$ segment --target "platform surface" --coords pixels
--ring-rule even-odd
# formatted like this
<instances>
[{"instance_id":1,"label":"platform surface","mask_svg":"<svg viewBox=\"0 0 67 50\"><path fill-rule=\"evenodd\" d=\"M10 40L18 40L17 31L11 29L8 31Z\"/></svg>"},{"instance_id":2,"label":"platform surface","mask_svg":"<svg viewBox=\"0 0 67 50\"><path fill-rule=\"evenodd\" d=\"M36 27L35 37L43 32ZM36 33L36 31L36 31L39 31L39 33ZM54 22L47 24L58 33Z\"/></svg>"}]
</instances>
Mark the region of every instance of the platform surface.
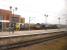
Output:
<instances>
[{"instance_id":1,"label":"platform surface","mask_svg":"<svg viewBox=\"0 0 67 50\"><path fill-rule=\"evenodd\" d=\"M26 31L15 31L14 33L10 32L11 33L7 32L0 32L0 38L5 37L10 37L15 36L28 35L38 34L47 33L59 32L63 31L67 31L67 29L65 28L61 28L63 29L53 29L41 30L32 30L28 31L30 30Z\"/></svg>"}]
</instances>

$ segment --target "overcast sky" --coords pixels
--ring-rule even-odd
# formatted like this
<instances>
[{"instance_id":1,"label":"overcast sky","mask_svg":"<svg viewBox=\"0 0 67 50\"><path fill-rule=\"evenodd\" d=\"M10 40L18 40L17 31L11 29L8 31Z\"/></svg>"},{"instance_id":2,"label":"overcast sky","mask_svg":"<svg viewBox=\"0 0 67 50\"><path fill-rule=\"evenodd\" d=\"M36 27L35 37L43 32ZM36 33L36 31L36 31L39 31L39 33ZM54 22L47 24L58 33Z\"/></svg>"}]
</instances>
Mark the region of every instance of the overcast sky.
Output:
<instances>
[{"instance_id":1,"label":"overcast sky","mask_svg":"<svg viewBox=\"0 0 67 50\"><path fill-rule=\"evenodd\" d=\"M9 7L12 6L14 10L15 7L18 7L18 10L13 13L15 13L21 15L23 17L25 17L26 21L26 23L29 22L29 17L31 17L30 20L31 18L31 23L45 23L45 18L44 14L48 14L48 18L47 19L48 23L57 24L58 24L58 19L56 18L61 17L61 24L65 24L67 22L65 20L67 19L66 15L67 16L66 12L67 14L67 6L66 8L67 4L67 0L0 0L0 7L1 9L5 9L9 10Z\"/></svg>"}]
</instances>

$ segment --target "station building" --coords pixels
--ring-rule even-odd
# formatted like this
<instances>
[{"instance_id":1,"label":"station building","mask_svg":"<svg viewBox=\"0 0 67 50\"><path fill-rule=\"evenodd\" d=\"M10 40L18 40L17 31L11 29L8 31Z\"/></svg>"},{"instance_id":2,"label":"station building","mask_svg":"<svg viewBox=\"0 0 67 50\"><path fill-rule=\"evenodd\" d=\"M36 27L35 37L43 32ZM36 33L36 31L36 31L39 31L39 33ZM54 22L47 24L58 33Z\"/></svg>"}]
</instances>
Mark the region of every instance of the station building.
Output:
<instances>
[{"instance_id":1,"label":"station building","mask_svg":"<svg viewBox=\"0 0 67 50\"><path fill-rule=\"evenodd\" d=\"M20 16L21 15L13 14L12 13L12 12L8 10L0 9L0 31L4 31L7 30L8 26L11 20L12 21L13 21L17 23L25 23L25 18Z\"/></svg>"}]
</instances>

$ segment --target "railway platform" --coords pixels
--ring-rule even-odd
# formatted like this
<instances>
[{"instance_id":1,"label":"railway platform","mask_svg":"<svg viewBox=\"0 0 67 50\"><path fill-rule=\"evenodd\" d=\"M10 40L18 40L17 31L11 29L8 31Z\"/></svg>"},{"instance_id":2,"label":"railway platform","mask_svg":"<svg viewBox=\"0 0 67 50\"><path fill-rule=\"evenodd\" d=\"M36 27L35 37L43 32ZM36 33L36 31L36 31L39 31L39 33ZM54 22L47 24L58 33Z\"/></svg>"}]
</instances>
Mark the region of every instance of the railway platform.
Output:
<instances>
[{"instance_id":1,"label":"railway platform","mask_svg":"<svg viewBox=\"0 0 67 50\"><path fill-rule=\"evenodd\" d=\"M9 32L0 32L0 49L7 49L8 48L8 49L13 47L16 47L19 46L19 45L17 45L19 43L20 45L22 46L22 45L32 44L32 43L37 43L38 42L39 43L39 41L50 40L50 39L54 39L59 37L67 36L66 32L67 33L67 30L66 29L49 29L49 30L30 30L30 31L16 31L13 34L12 32L9 33ZM38 41L38 40L40 40ZM21 45L21 44L23 44ZM56 36L57 36L57 37ZM43 39L43 40L42 40Z\"/></svg>"},{"instance_id":2,"label":"railway platform","mask_svg":"<svg viewBox=\"0 0 67 50\"><path fill-rule=\"evenodd\" d=\"M0 32L0 38L11 37L18 36L22 36L31 35L40 34L45 33L43 34L49 33L58 32L67 31L67 29L65 28L61 28L63 29L53 29L41 30L34 30L22 31L15 31L14 33L10 32Z\"/></svg>"}]
</instances>

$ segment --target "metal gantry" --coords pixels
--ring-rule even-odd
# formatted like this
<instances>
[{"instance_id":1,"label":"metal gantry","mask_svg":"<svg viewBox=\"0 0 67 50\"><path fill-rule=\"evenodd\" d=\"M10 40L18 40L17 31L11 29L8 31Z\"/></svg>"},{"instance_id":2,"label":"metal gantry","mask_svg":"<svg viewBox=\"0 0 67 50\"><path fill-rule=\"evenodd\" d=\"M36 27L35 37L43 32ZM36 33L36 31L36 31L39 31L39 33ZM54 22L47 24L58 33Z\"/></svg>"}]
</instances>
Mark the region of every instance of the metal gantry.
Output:
<instances>
[{"instance_id":1,"label":"metal gantry","mask_svg":"<svg viewBox=\"0 0 67 50\"><path fill-rule=\"evenodd\" d=\"M31 22L31 18L36 18L34 17L29 17L29 32L31 30L30 27Z\"/></svg>"}]
</instances>

